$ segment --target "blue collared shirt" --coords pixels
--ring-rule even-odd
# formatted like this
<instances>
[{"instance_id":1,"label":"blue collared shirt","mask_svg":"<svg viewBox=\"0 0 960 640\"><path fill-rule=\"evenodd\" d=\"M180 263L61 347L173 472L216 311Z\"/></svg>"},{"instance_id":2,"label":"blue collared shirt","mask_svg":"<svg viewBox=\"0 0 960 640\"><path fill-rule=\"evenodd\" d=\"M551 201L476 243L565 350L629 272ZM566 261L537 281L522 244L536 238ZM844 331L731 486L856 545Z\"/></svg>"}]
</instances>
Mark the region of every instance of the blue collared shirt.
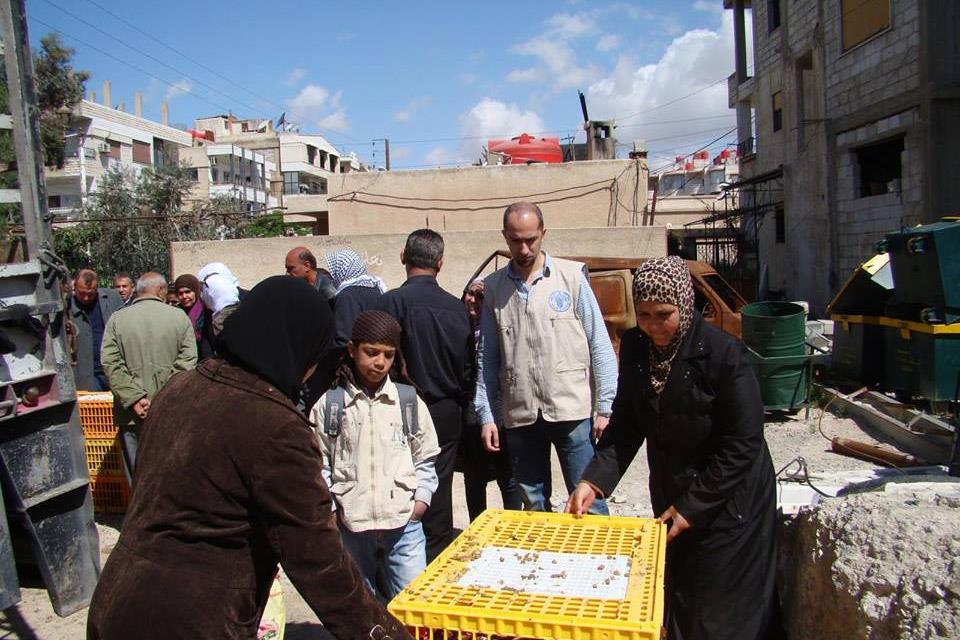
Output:
<instances>
[{"instance_id":1,"label":"blue collared shirt","mask_svg":"<svg viewBox=\"0 0 960 640\"><path fill-rule=\"evenodd\" d=\"M581 276L576 313L581 322L587 338L595 387L597 392L596 407L598 414L606 416L610 414L617 384L617 362L598 303L589 284L585 269ZM495 422L494 414L499 412L499 387L498 380L501 358L496 320L485 305L481 313L480 332L480 347L477 360L477 382L474 402L477 415L482 424ZM530 284L513 272L512 262L507 265L507 274L522 300L526 301L531 291L553 269L553 258L544 251L545 259L543 269L535 275Z\"/></svg>"}]
</instances>

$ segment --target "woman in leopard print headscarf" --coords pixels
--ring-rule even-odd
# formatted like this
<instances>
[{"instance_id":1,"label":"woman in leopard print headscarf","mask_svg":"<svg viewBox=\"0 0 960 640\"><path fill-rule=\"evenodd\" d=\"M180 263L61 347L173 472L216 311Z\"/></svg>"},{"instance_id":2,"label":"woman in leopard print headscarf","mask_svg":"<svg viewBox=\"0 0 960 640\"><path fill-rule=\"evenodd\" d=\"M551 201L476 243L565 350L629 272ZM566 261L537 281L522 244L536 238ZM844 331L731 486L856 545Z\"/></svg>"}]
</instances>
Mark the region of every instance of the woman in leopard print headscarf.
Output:
<instances>
[{"instance_id":1,"label":"woman in leopard print headscarf","mask_svg":"<svg viewBox=\"0 0 960 640\"><path fill-rule=\"evenodd\" d=\"M675 256L648 260L638 269L633 282L633 295L636 306L644 302L671 305L676 307L676 329L672 328L672 318L663 319L673 336L662 334L670 339L664 344L660 344L655 337L660 334L651 332L645 325L640 326L651 339L650 359L651 375L651 383L655 392L659 395L664 389L674 360L684 339L692 326L694 313L694 291L690 273L683 259Z\"/></svg>"},{"instance_id":2,"label":"woman in leopard print headscarf","mask_svg":"<svg viewBox=\"0 0 960 640\"><path fill-rule=\"evenodd\" d=\"M567 511L583 514L595 498L609 496L641 446L646 444L650 475L651 503L660 521L668 524L665 584L665 630L669 640L758 640L779 636L775 590L776 540L775 479L771 460L763 435L763 406L751 361L740 341L705 322L694 308L694 286L686 263L678 257L650 259L638 269L632 286L638 327L623 333L620 349L620 379L610 422L597 446L596 454L567 503Z\"/></svg>"}]
</instances>

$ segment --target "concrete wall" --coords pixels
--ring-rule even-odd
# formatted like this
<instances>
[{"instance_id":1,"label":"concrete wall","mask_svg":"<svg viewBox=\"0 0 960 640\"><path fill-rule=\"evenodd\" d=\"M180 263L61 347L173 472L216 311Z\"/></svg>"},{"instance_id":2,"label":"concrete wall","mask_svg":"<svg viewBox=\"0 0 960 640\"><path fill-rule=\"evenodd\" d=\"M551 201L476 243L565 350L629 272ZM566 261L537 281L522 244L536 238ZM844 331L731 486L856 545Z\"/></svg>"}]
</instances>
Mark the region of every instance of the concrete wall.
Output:
<instances>
[{"instance_id":1,"label":"concrete wall","mask_svg":"<svg viewBox=\"0 0 960 640\"><path fill-rule=\"evenodd\" d=\"M639 225L647 202L647 167L643 161L606 160L600 161L529 165L474 167L453 169L337 174L329 179L329 232L334 235L366 234L375 231L381 233L405 233L425 226L439 231L496 230L502 229L502 213L506 206L518 200L529 200L539 204L544 213L548 229Z\"/></svg>"},{"instance_id":2,"label":"concrete wall","mask_svg":"<svg viewBox=\"0 0 960 640\"><path fill-rule=\"evenodd\" d=\"M264 278L283 273L284 255L292 248L303 244L316 254L321 265L325 264L325 253L340 248L352 248L366 258L369 272L383 278L389 288L399 286L406 278L399 258L407 233L339 236L285 237L258 239L173 243L171 257L173 274L196 273L202 265L215 260L227 264L246 288L251 287ZM543 248L556 255L569 255L611 257L656 257L666 255L666 231L664 227L639 227L627 229L593 228L548 230ZM458 296L472 274L489 254L506 246L499 231L445 232L445 258L439 281L445 289ZM501 259L500 266L506 263Z\"/></svg>"},{"instance_id":3,"label":"concrete wall","mask_svg":"<svg viewBox=\"0 0 960 640\"><path fill-rule=\"evenodd\" d=\"M760 261L769 266L770 289L782 290L786 298L810 300L814 312L820 312L854 267L872 254L875 242L901 225L928 222L960 210L960 183L948 177L960 138L960 93L960 64L953 52L960 9L956 3L923 3L912 0L890 0L890 28L844 52L842 45L841 0L798 0L781 3L782 26L768 30L767 2L753 3L754 76L749 83L731 87L731 102L748 90L756 111L756 156L741 165L743 179L783 166L784 243L776 243L773 215L765 216L760 232ZM870 198L859 196L860 169L857 163L857 148L903 136L900 189ZM783 127L775 133L772 128L772 93L782 91ZM809 59L810 71L804 74L801 67Z\"/></svg>"},{"instance_id":4,"label":"concrete wall","mask_svg":"<svg viewBox=\"0 0 960 640\"><path fill-rule=\"evenodd\" d=\"M920 149L922 142L918 128L919 110L915 108L836 135L838 169L835 195L839 254L838 262L841 273L849 273L875 252L874 245L888 233L895 231L902 226L911 226L921 222L923 165ZM886 140L895 135L903 135L904 149L901 155L902 178L900 191L862 198L859 193L859 172L856 149L872 142Z\"/></svg>"}]
</instances>

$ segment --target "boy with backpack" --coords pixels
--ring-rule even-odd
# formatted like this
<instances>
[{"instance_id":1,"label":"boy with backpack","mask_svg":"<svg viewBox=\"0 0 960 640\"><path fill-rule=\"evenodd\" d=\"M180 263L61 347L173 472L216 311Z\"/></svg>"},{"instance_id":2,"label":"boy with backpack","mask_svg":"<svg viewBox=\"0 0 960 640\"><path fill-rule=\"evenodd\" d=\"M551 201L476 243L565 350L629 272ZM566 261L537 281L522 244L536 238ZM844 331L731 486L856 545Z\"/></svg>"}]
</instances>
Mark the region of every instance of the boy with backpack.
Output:
<instances>
[{"instance_id":1,"label":"boy with backpack","mask_svg":"<svg viewBox=\"0 0 960 640\"><path fill-rule=\"evenodd\" d=\"M353 557L370 589L384 600L390 600L426 567L425 537L420 521L438 485L434 461L440 450L429 411L408 380L400 347L401 327L390 315L380 311L365 311L356 318L346 352L337 371L334 387L326 392L311 410L311 419L316 424L324 465L323 474L332 494L344 544ZM385 594L377 588L377 572L382 572Z\"/></svg>"}]
</instances>

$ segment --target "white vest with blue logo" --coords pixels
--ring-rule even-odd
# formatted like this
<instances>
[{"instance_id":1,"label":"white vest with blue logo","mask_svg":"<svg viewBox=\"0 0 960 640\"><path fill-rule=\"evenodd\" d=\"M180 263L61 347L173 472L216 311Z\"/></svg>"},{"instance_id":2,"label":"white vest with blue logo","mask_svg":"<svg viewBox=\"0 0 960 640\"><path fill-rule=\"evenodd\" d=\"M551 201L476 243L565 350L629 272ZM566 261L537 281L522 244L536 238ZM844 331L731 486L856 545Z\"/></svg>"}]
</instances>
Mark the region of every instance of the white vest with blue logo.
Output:
<instances>
[{"instance_id":1,"label":"white vest with blue logo","mask_svg":"<svg viewBox=\"0 0 960 640\"><path fill-rule=\"evenodd\" d=\"M504 427L509 428L530 425L536 421L539 413L549 422L581 420L591 417L593 404L590 371L590 352L587 337L576 311L584 264L551 257L551 267L531 288L525 302L504 267L486 278L484 303L497 322L500 351L499 387Z\"/></svg>"}]
</instances>

